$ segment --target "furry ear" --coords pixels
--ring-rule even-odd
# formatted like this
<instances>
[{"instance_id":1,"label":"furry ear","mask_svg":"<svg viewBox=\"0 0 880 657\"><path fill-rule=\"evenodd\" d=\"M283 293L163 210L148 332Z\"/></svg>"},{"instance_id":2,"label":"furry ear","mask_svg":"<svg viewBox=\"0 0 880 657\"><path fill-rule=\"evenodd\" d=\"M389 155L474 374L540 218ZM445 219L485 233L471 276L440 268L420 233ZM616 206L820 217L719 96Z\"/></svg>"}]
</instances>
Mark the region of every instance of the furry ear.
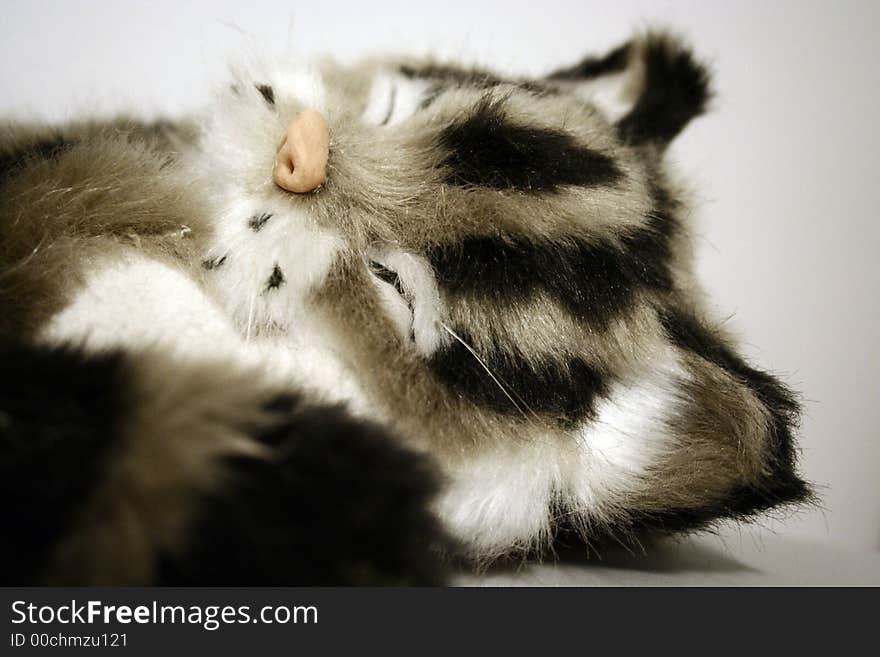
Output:
<instances>
[{"instance_id":1,"label":"furry ear","mask_svg":"<svg viewBox=\"0 0 880 657\"><path fill-rule=\"evenodd\" d=\"M602 57L588 57L572 67L557 71L548 76L548 81L577 93L605 113L609 120L616 124L623 139L632 144L651 143L664 146L677 136L690 121L704 112L711 97L709 74L706 68L696 60L688 47L676 38L661 32L649 32L619 47Z\"/></svg>"}]
</instances>

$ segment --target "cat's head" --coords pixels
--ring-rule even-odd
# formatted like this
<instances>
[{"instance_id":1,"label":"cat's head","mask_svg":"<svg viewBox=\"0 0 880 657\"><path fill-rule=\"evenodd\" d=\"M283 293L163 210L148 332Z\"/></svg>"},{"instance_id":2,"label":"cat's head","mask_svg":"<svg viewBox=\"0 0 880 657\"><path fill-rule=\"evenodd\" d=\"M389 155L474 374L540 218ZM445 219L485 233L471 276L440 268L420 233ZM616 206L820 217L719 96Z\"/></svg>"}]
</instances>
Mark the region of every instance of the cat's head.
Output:
<instances>
[{"instance_id":1,"label":"cat's head","mask_svg":"<svg viewBox=\"0 0 880 657\"><path fill-rule=\"evenodd\" d=\"M589 533L624 532L637 526L693 527L721 516L738 516L805 496L805 487L795 474L790 431L798 411L788 391L773 378L747 365L734 351L728 338L706 321L692 273L688 211L663 168L665 148L709 103L708 72L677 39L650 32L611 52L538 79L505 78L491 72L435 62L374 60L351 68L326 62L310 67L284 61L239 74L217 101L203 127L198 162L215 204L216 235L204 262L209 276L244 333L316 340L346 361L380 414L413 440L426 446L446 465L452 484L441 511L485 555L533 545L552 533L559 518ZM329 140L326 178L312 191L296 194L278 185L272 175L288 129L306 110L316 110L326 122Z\"/></svg>"}]
</instances>

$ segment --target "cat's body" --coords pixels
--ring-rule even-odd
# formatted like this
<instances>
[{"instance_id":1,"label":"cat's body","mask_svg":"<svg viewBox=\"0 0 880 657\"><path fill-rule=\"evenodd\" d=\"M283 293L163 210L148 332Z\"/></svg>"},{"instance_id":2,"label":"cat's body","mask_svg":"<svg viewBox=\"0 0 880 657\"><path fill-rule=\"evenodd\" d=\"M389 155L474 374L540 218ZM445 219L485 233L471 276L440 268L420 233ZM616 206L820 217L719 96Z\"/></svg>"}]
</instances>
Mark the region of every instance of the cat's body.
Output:
<instances>
[{"instance_id":1,"label":"cat's body","mask_svg":"<svg viewBox=\"0 0 880 657\"><path fill-rule=\"evenodd\" d=\"M10 131L0 146L0 328L18 337L4 346L6 362L21 364L0 395L0 411L12 419L0 429L19 480L48 460L65 500L51 533L39 532L6 550L30 552L34 565L21 579L38 581L179 582L273 581L282 582L431 581L442 551L454 550L477 562L544 550L561 529L591 540L628 538L644 530L695 529L723 517L739 517L809 496L795 470L791 433L798 409L787 389L734 354L730 340L708 321L693 274L686 202L663 168L664 147L709 100L706 73L679 44L662 35L647 35L608 55L539 80L505 80L487 72L423 62L370 62L359 67L262 65L239 75L193 126L124 123ZM310 193L290 193L272 181L284 129L308 108L327 118L330 143L325 183ZM69 379L49 388L67 411L107 421L69 436L56 427L40 445L41 416L22 395L38 362L50 373L52 358L68 363ZM16 493L36 509L53 506L39 479ZM67 471L52 452L88 461L83 475ZM80 376L100 392L79 399ZM58 451L58 441L82 440L83 448ZM22 456L12 437L35 444ZM80 411L106 397L108 409ZM299 566L277 566L287 556Z\"/></svg>"}]
</instances>

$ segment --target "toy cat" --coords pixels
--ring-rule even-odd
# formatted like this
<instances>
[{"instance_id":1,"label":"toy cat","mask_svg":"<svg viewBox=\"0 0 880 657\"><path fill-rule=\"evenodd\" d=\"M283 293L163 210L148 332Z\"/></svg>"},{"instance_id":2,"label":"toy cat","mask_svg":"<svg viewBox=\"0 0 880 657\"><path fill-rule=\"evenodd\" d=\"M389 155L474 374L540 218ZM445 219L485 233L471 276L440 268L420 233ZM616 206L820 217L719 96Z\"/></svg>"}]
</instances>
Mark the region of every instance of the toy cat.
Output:
<instances>
[{"instance_id":1,"label":"toy cat","mask_svg":"<svg viewBox=\"0 0 880 657\"><path fill-rule=\"evenodd\" d=\"M427 61L372 60L354 67L273 60L239 71L199 117L177 123L89 122L64 126L7 126L0 141L0 451L7 534L3 578L9 583L435 583L451 554L480 565L510 555L540 555L562 533L590 542L630 540L644 532L691 530L810 498L796 470L793 436L799 406L784 384L740 358L732 341L708 315L693 272L690 212L664 164L665 147L708 106L708 72L676 38L651 31L609 53L538 79L508 79L487 71Z\"/></svg>"}]
</instances>

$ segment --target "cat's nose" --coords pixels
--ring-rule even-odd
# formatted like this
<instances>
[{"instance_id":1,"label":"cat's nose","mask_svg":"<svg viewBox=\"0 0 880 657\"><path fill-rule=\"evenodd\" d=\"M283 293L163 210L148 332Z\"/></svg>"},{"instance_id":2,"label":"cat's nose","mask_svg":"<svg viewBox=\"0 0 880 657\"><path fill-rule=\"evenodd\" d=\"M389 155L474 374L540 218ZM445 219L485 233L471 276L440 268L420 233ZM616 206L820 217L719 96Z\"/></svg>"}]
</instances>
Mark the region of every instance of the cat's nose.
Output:
<instances>
[{"instance_id":1,"label":"cat's nose","mask_svg":"<svg viewBox=\"0 0 880 657\"><path fill-rule=\"evenodd\" d=\"M329 149L329 131L327 123L323 116L316 110L308 109L299 114L289 125L276 156L273 172L273 179L278 186L290 192L299 193L311 192L326 181Z\"/></svg>"}]
</instances>

